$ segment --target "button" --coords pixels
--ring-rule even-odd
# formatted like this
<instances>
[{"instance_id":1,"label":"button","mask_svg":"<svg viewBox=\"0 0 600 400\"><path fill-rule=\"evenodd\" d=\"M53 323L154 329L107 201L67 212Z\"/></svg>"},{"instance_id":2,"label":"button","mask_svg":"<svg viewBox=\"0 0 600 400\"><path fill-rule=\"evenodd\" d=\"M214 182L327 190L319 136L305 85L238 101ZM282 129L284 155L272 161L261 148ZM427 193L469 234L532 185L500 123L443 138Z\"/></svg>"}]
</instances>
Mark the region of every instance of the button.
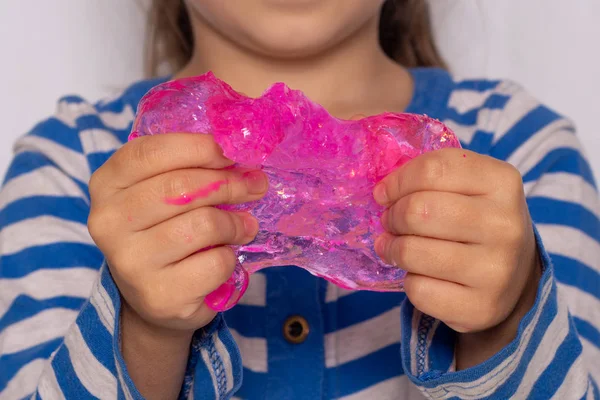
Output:
<instances>
[{"instance_id":1,"label":"button","mask_svg":"<svg viewBox=\"0 0 600 400\"><path fill-rule=\"evenodd\" d=\"M300 316L292 316L285 320L283 327L283 334L286 340L291 343L295 344L299 344L303 343L306 339L310 331L309 325L306 319Z\"/></svg>"}]
</instances>

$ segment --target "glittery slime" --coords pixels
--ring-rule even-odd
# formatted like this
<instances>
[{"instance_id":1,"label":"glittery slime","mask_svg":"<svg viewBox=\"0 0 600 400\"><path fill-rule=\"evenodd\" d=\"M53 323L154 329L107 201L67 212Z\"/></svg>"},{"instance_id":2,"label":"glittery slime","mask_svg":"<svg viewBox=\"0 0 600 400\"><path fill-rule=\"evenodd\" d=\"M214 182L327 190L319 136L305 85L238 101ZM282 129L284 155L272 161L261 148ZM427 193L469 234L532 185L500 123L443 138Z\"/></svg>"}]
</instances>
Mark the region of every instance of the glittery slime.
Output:
<instances>
[{"instance_id":1,"label":"glittery slime","mask_svg":"<svg viewBox=\"0 0 600 400\"><path fill-rule=\"evenodd\" d=\"M406 271L382 262L374 251L374 241L383 231L379 219L384 209L374 201L372 192L377 182L401 165L423 153L447 147L460 147L458 139L442 122L420 115L387 113L351 121L334 118L322 107L312 102L299 91L292 90L280 82L274 85L258 98L250 98L238 93L211 73L200 76L167 82L152 88L140 102L130 141L139 136L177 132L211 134L227 156L240 167L261 169L269 177L270 187L266 196L259 201L238 205L218 206L225 210L248 211L258 219L260 227L256 240L247 245L234 247L239 262L231 279L204 299L210 307L219 311L228 309L236 304L247 288L249 274L271 266L296 265L343 288L378 291L401 291ZM185 204L194 200L186 193L169 204ZM200 188L200 192L214 190L225 182L215 182L211 188Z\"/></svg>"}]
</instances>

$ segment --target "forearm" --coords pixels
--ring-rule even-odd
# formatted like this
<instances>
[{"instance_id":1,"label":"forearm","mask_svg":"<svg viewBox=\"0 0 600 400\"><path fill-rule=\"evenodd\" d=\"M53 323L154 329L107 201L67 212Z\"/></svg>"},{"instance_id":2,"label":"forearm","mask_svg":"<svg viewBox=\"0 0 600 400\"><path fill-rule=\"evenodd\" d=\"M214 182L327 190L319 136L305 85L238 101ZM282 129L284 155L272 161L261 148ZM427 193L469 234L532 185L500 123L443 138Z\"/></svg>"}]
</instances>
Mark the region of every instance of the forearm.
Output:
<instances>
[{"instance_id":1,"label":"forearm","mask_svg":"<svg viewBox=\"0 0 600 400\"><path fill-rule=\"evenodd\" d=\"M150 326L140 318L125 302L122 309L121 326L121 349L129 374L140 393L147 399L176 399L181 389L184 378L193 332L166 331L156 327Z\"/></svg>"}]
</instances>

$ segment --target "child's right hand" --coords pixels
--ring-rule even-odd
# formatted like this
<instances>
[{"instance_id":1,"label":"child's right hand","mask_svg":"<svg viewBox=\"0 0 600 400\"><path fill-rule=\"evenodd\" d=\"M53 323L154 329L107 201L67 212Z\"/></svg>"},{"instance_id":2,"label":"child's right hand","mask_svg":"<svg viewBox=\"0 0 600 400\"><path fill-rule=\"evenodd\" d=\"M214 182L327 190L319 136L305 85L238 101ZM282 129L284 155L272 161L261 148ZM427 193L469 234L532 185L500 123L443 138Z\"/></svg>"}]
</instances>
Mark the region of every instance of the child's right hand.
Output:
<instances>
[{"instance_id":1,"label":"child's right hand","mask_svg":"<svg viewBox=\"0 0 600 400\"><path fill-rule=\"evenodd\" d=\"M249 214L224 211L211 206L222 204L241 203L259 199L266 193L268 185L267 177L260 171L221 170L234 164L225 157L210 135L166 134L138 138L124 145L93 175L90 182L91 208L88 225L91 236L104 255L114 279L126 303L124 308L130 308L145 322L162 329L192 332L208 324L217 314L205 305L203 299L231 276L236 263L234 252L226 245L245 244L253 240L258 230L258 222Z\"/></svg>"}]
</instances>

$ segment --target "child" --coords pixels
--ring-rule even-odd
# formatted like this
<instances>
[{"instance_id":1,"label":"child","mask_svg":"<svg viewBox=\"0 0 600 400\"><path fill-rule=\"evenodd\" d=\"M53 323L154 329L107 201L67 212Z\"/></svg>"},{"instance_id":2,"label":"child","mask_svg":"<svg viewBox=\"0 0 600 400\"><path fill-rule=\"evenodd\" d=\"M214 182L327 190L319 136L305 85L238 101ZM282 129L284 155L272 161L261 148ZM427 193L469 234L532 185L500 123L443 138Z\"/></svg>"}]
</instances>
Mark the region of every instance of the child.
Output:
<instances>
[{"instance_id":1,"label":"child","mask_svg":"<svg viewBox=\"0 0 600 400\"><path fill-rule=\"evenodd\" d=\"M457 80L446 72L433 44L424 0L188 0L154 0L153 7L154 73L170 63L179 78L211 71L242 93L255 97L273 82L282 81L303 92L341 119L387 111L421 113L441 119L457 133L466 150L443 150L418 157L383 180L374 191L374 198L389 209L381 218L387 233L377 239L378 255L408 271L405 293L352 292L340 289L295 267L270 268L255 275L240 305L218 316L204 305L203 298L228 278L236 261L228 245L251 242L259 223L248 214L223 212L211 206L260 198L269 186L263 173L256 170L185 206L168 205L163 198L190 192L235 173L209 136L178 133L126 141L138 101L149 89L167 77L135 83L117 99L91 104L78 97L62 98L55 116L41 123L16 143L16 153L0 195L0 397L4 399L171 398L224 399L373 399L472 398L598 399L600 375L600 210L592 174L570 123L526 94L518 85L505 81Z\"/></svg>"}]
</instances>

